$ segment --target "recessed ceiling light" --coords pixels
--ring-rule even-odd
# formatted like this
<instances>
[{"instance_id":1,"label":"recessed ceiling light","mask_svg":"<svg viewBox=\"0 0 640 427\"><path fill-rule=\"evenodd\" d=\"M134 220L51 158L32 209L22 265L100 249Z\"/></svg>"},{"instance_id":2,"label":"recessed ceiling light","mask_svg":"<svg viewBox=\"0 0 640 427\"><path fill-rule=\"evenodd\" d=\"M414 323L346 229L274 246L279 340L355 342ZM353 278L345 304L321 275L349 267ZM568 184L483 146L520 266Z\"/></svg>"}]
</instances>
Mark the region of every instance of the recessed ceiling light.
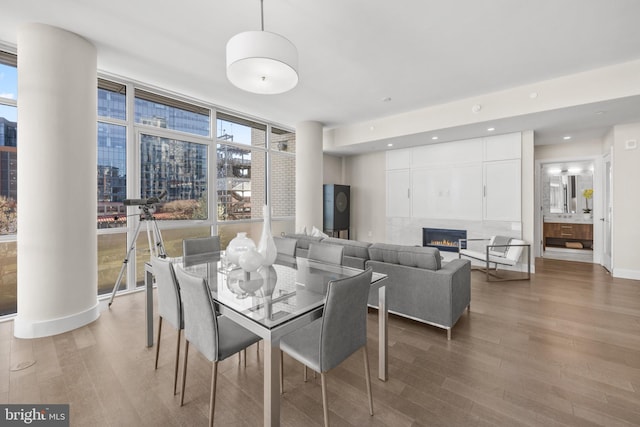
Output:
<instances>
[{"instance_id":1,"label":"recessed ceiling light","mask_svg":"<svg viewBox=\"0 0 640 427\"><path fill-rule=\"evenodd\" d=\"M387 147L391 147L394 145L392 143L388 143L387 146Z\"/></svg>"},{"instance_id":2,"label":"recessed ceiling light","mask_svg":"<svg viewBox=\"0 0 640 427\"><path fill-rule=\"evenodd\" d=\"M565 140L569 140L573 137L569 136L564 136L563 139Z\"/></svg>"},{"instance_id":3,"label":"recessed ceiling light","mask_svg":"<svg viewBox=\"0 0 640 427\"><path fill-rule=\"evenodd\" d=\"M572 174L577 174L581 172L582 172L582 168L578 167L570 167L569 169L568 167L568 172Z\"/></svg>"},{"instance_id":4,"label":"recessed ceiling light","mask_svg":"<svg viewBox=\"0 0 640 427\"><path fill-rule=\"evenodd\" d=\"M438 136L434 136L430 139L434 140L438 140Z\"/></svg>"},{"instance_id":5,"label":"recessed ceiling light","mask_svg":"<svg viewBox=\"0 0 640 427\"><path fill-rule=\"evenodd\" d=\"M605 113L605 111L599 110L600 111L596 111L595 114L597 115L601 115Z\"/></svg>"},{"instance_id":6,"label":"recessed ceiling light","mask_svg":"<svg viewBox=\"0 0 640 427\"><path fill-rule=\"evenodd\" d=\"M487 128L487 131L491 132L496 130L495 129L494 127L493 127L489 127L491 128Z\"/></svg>"},{"instance_id":7,"label":"recessed ceiling light","mask_svg":"<svg viewBox=\"0 0 640 427\"><path fill-rule=\"evenodd\" d=\"M530 98L533 99L537 98L538 97L538 93L536 92L531 92L529 95Z\"/></svg>"}]
</instances>

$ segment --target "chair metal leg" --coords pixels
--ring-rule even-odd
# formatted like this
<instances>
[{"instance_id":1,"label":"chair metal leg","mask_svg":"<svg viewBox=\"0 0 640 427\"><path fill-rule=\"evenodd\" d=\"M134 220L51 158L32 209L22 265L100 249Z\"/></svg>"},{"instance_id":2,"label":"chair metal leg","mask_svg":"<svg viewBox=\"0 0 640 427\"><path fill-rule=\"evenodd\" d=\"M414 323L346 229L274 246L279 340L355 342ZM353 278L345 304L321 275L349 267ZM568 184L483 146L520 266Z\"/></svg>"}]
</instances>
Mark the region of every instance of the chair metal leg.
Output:
<instances>
[{"instance_id":1,"label":"chair metal leg","mask_svg":"<svg viewBox=\"0 0 640 427\"><path fill-rule=\"evenodd\" d=\"M185 339L185 343L184 358L183 363L182 380L181 391L180 406L183 406L185 391L185 387L187 371L188 352L189 348L189 341Z\"/></svg>"},{"instance_id":2,"label":"chair metal leg","mask_svg":"<svg viewBox=\"0 0 640 427\"><path fill-rule=\"evenodd\" d=\"M303 365L303 378L304 382L307 382L308 378L307 373L307 366L305 365Z\"/></svg>"},{"instance_id":3,"label":"chair metal leg","mask_svg":"<svg viewBox=\"0 0 640 427\"><path fill-rule=\"evenodd\" d=\"M213 425L215 406L216 389L217 381L217 369L218 361L214 361L212 365L212 369L211 392L210 399L209 422L209 427L213 427Z\"/></svg>"},{"instance_id":4,"label":"chair metal leg","mask_svg":"<svg viewBox=\"0 0 640 427\"><path fill-rule=\"evenodd\" d=\"M283 370L284 366L283 361L283 356L284 354L282 350L280 352L280 393L283 394L284 389Z\"/></svg>"},{"instance_id":5,"label":"chair metal leg","mask_svg":"<svg viewBox=\"0 0 640 427\"><path fill-rule=\"evenodd\" d=\"M246 367L246 349L244 349L239 352L238 353L238 365L243 364L243 367L247 368Z\"/></svg>"},{"instance_id":6,"label":"chair metal leg","mask_svg":"<svg viewBox=\"0 0 640 427\"><path fill-rule=\"evenodd\" d=\"M368 356L368 351L366 345L363 348L364 361L365 371L365 376L369 402L369 411L371 416L373 416L373 403L371 385L370 374L370 370Z\"/></svg>"},{"instance_id":7,"label":"chair metal leg","mask_svg":"<svg viewBox=\"0 0 640 427\"><path fill-rule=\"evenodd\" d=\"M176 355L174 373L174 386L173 390L174 396L177 392L178 370L179 362L180 348L181 334L182 330L178 328L177 342L176 351Z\"/></svg>"},{"instance_id":8,"label":"chair metal leg","mask_svg":"<svg viewBox=\"0 0 640 427\"><path fill-rule=\"evenodd\" d=\"M159 352L160 346L160 339L162 326L162 322L163 318L159 315L159 321L157 338L157 342L155 360L155 365L154 369L157 369L158 365Z\"/></svg>"},{"instance_id":9,"label":"chair metal leg","mask_svg":"<svg viewBox=\"0 0 640 427\"><path fill-rule=\"evenodd\" d=\"M445 329L447 330L447 340L451 340L451 331L452 329L450 328Z\"/></svg>"},{"instance_id":10,"label":"chair metal leg","mask_svg":"<svg viewBox=\"0 0 640 427\"><path fill-rule=\"evenodd\" d=\"M323 405L324 423L324 427L329 427L329 419L328 402L327 393L326 378L326 374L321 372L322 399Z\"/></svg>"}]
</instances>

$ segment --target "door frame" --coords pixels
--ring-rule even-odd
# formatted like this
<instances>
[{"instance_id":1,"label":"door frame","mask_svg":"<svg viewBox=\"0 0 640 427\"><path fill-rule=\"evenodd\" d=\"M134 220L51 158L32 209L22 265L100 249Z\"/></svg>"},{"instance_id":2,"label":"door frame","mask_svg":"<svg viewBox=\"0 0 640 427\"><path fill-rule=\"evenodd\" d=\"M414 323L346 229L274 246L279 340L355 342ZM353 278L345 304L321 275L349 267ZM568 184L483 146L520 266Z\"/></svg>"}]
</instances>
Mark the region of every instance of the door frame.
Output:
<instances>
[{"instance_id":1,"label":"door frame","mask_svg":"<svg viewBox=\"0 0 640 427\"><path fill-rule=\"evenodd\" d=\"M601 159L602 165L602 175L601 179L602 185L602 203L601 214L597 216L598 222L601 226L600 232L602 237L601 254L601 260L600 264L611 273L613 269L613 223L612 219L613 215L613 181L612 177L613 167L613 146L608 153L604 154ZM609 161L609 165L608 182L607 179L607 170L606 165ZM610 245L609 252L609 256L607 256L607 241ZM609 234L609 240L606 235L608 228Z\"/></svg>"}]
</instances>

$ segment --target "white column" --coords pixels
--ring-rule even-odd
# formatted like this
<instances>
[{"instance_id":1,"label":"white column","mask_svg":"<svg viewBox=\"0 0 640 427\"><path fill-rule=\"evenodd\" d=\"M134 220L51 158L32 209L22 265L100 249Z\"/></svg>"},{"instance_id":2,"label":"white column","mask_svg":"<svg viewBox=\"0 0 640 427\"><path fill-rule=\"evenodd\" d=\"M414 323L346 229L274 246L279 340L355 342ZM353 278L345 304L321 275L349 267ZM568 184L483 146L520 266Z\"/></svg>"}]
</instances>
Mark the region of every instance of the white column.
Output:
<instances>
[{"instance_id":1,"label":"white column","mask_svg":"<svg viewBox=\"0 0 640 427\"><path fill-rule=\"evenodd\" d=\"M25 24L18 31L18 165L18 224L17 239L18 269L17 316L14 323L14 335L22 339L54 335L88 324L98 318L97 286L96 179L97 56L95 47L78 35L44 24Z\"/></svg>"},{"instance_id":2,"label":"white column","mask_svg":"<svg viewBox=\"0 0 640 427\"><path fill-rule=\"evenodd\" d=\"M323 124L313 121L297 123L296 130L296 222L295 226L296 232L306 226L309 233L313 225L319 229L323 230Z\"/></svg>"}]
</instances>

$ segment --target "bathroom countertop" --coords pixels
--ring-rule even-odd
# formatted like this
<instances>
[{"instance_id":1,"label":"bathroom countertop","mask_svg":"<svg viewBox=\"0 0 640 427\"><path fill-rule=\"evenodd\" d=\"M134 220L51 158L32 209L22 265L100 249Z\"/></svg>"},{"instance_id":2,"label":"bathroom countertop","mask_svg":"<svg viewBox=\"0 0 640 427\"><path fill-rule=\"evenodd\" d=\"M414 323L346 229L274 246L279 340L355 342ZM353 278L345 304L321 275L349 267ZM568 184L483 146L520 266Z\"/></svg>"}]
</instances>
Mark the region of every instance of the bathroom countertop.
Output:
<instances>
[{"instance_id":1,"label":"bathroom countertop","mask_svg":"<svg viewBox=\"0 0 640 427\"><path fill-rule=\"evenodd\" d=\"M589 224L593 224L593 217L585 218L584 214L545 214L542 221L549 223L566 223Z\"/></svg>"}]
</instances>

